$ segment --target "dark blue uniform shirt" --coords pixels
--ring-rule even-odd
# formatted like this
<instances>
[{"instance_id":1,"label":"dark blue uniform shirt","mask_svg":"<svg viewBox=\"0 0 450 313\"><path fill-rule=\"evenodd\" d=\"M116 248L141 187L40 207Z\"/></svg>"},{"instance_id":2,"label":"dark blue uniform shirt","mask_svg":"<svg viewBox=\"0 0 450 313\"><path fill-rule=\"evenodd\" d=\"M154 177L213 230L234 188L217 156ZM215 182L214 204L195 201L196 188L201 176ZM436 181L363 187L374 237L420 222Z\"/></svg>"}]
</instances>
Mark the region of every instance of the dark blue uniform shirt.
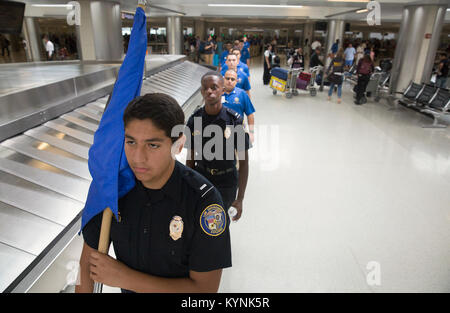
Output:
<instances>
[{"instance_id":1,"label":"dark blue uniform shirt","mask_svg":"<svg viewBox=\"0 0 450 313\"><path fill-rule=\"evenodd\" d=\"M244 131L243 124L243 118L240 114L229 108L223 106L218 115L208 115L203 106L194 112L187 122L185 136L189 137L186 142L185 148L194 150L196 155L195 170L202 174L218 188L238 186L238 175L236 167L236 159L234 151L240 152L250 149L249 135ZM218 125L221 130L221 136L223 151L223 155L221 155L221 159L215 158L208 160L205 155L205 147L212 138L218 135L213 132L210 137L204 133L204 129L210 125ZM228 151L228 158L227 155L227 145L232 147L233 151ZM194 118L200 118L200 123L197 125ZM216 147L211 147L210 151L215 152Z\"/></svg>"},{"instance_id":2,"label":"dark blue uniform shirt","mask_svg":"<svg viewBox=\"0 0 450 313\"><path fill-rule=\"evenodd\" d=\"M113 218L111 229L111 238L117 259L133 269L148 274L168 278L184 278L189 277L189 271L206 272L231 266L231 251L229 231L230 220L228 215L223 208L221 196L215 187L205 178L176 160L174 170L168 181L161 189L155 190L145 188L140 181L136 181L135 187L119 201L119 210L120 222ZM93 249L97 249L101 224L102 213L90 220L83 230L84 241Z\"/></svg>"}]
</instances>

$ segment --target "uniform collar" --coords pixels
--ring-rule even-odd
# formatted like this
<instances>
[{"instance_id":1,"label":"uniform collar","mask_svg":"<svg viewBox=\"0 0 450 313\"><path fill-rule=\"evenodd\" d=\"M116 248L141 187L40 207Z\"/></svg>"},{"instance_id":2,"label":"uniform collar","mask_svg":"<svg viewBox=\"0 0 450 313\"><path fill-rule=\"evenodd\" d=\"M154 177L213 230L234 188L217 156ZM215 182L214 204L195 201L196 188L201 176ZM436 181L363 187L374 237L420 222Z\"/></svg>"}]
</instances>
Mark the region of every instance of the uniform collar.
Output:
<instances>
[{"instance_id":1,"label":"uniform collar","mask_svg":"<svg viewBox=\"0 0 450 313\"><path fill-rule=\"evenodd\" d=\"M172 174L169 179L166 183L162 188L162 190L166 195L170 197L175 198L178 193L180 189L179 187L181 167L181 163L179 163L176 159L175 161L174 169L172 173Z\"/></svg>"},{"instance_id":2,"label":"uniform collar","mask_svg":"<svg viewBox=\"0 0 450 313\"><path fill-rule=\"evenodd\" d=\"M143 185L141 181L136 180L136 185L138 189L139 193L145 195L146 197L151 196L149 200L152 204L160 201L164 199L164 196L167 196L171 198L176 198L179 191L180 173L180 163L177 161L175 161L175 165L172 173L168 180L162 188L157 190L152 190L148 189Z\"/></svg>"},{"instance_id":3,"label":"uniform collar","mask_svg":"<svg viewBox=\"0 0 450 313\"><path fill-rule=\"evenodd\" d=\"M213 120L218 119L226 120L226 108L222 103L222 107L221 109L217 115L211 115L207 114L204 105L202 109L203 109L202 115L205 117L208 117L209 120Z\"/></svg>"},{"instance_id":4,"label":"uniform collar","mask_svg":"<svg viewBox=\"0 0 450 313\"><path fill-rule=\"evenodd\" d=\"M228 96L233 94L236 93L236 87L234 87L234 89L229 93L224 92L226 93L224 94Z\"/></svg>"}]
</instances>

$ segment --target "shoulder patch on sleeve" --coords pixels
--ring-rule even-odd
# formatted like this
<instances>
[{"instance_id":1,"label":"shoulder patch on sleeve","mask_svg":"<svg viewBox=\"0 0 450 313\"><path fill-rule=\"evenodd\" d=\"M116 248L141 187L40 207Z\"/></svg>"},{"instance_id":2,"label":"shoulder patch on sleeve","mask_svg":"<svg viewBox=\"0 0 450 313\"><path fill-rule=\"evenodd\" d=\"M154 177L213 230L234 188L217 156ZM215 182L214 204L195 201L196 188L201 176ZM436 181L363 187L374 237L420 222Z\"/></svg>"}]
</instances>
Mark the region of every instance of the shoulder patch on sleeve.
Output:
<instances>
[{"instance_id":1,"label":"shoulder patch on sleeve","mask_svg":"<svg viewBox=\"0 0 450 313\"><path fill-rule=\"evenodd\" d=\"M228 114L232 116L233 118L233 120L240 121L238 120L242 119L241 115L232 109L231 109L227 107L226 109Z\"/></svg>"},{"instance_id":2,"label":"shoulder patch on sleeve","mask_svg":"<svg viewBox=\"0 0 450 313\"><path fill-rule=\"evenodd\" d=\"M225 231L227 222L225 210L218 204L210 204L205 208L200 216L200 225L202 229L207 235L215 237L221 235Z\"/></svg>"},{"instance_id":3,"label":"shoulder patch on sleeve","mask_svg":"<svg viewBox=\"0 0 450 313\"><path fill-rule=\"evenodd\" d=\"M207 180L198 174L193 170L188 170L183 176L184 179L188 184L196 193L200 195L201 198L205 197L214 187L214 186L210 184Z\"/></svg>"}]
</instances>

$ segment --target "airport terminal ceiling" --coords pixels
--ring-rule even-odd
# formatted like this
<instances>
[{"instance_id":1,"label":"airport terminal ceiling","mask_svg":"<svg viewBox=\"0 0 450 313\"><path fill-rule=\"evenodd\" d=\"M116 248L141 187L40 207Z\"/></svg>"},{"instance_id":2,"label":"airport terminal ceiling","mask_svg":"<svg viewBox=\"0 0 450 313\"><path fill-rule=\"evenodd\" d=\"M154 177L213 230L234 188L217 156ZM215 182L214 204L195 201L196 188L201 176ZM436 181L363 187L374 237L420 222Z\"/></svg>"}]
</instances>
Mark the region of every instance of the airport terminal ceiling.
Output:
<instances>
[{"instance_id":1,"label":"airport terminal ceiling","mask_svg":"<svg viewBox=\"0 0 450 313\"><path fill-rule=\"evenodd\" d=\"M297 20L343 19L347 21L365 21L365 13L355 13L359 9L366 9L367 0L335 0L295 1L252 0L240 1L208 0L154 0L149 2L153 8L147 9L150 17L177 15L187 17L199 17L203 19L224 17L235 18L248 18L257 23L258 19L285 18ZM449 4L448 0L417 1L413 0L379 0L381 7L381 21L401 22L402 7L408 4ZM66 11L65 7L58 8L27 6L26 16L52 15ZM122 10L134 11L137 0L105 0L113 2L120 2ZM21 0L28 4L67 4L68 1L60 0ZM285 7L258 7L264 5L279 5ZM446 15L446 23L450 23L450 10ZM238 6L221 6L225 5L232 5L239 2ZM252 5L247 7L242 5Z\"/></svg>"}]
</instances>

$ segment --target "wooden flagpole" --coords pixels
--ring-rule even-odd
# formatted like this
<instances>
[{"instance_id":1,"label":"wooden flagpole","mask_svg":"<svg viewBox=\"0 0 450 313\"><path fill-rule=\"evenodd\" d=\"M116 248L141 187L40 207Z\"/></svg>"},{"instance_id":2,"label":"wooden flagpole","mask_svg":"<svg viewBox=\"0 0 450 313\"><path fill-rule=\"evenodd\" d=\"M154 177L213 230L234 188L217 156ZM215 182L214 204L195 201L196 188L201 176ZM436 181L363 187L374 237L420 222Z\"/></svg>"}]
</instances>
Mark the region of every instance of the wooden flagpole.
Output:
<instances>
[{"instance_id":1,"label":"wooden flagpole","mask_svg":"<svg viewBox=\"0 0 450 313\"><path fill-rule=\"evenodd\" d=\"M108 254L110 243L110 232L113 214L113 213L108 206L103 212L101 227L98 248L99 253ZM102 293L103 284L98 282L94 282L94 286L93 293ZM141 7L145 12L146 0L138 0L138 7Z\"/></svg>"}]
</instances>

